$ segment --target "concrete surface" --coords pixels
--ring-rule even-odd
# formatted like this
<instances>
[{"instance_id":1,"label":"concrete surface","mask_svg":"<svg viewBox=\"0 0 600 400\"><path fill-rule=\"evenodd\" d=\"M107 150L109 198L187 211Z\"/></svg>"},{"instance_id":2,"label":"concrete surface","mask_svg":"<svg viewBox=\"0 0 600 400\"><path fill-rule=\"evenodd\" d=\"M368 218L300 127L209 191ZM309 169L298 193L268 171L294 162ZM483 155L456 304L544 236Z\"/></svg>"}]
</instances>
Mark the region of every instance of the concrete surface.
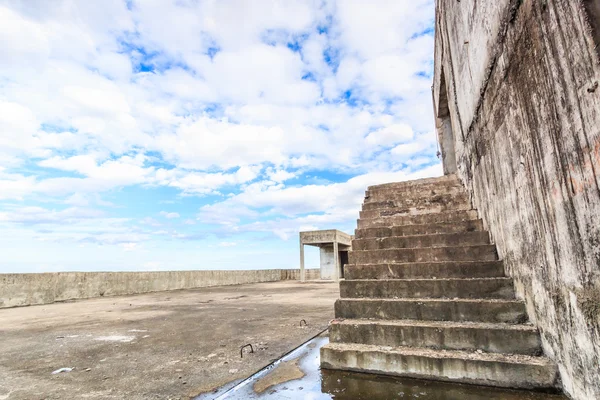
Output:
<instances>
[{"instance_id":1,"label":"concrete surface","mask_svg":"<svg viewBox=\"0 0 600 400\"><path fill-rule=\"evenodd\" d=\"M487 353L497 353L520 354L537 356L542 352L539 334L536 328L529 324L503 324L441 321L418 321L410 320L388 321L364 320L334 320L330 328L330 340L334 343L351 343L398 347L403 346L442 349L475 351L480 350Z\"/></svg>"},{"instance_id":2,"label":"concrete surface","mask_svg":"<svg viewBox=\"0 0 600 400\"><path fill-rule=\"evenodd\" d=\"M367 211L363 217L361 211L361 218L358 222L358 229L377 227L382 227L406 225L419 225L461 222L478 219L477 212L472 210L467 210L463 211L453 211L436 214L404 215L389 216L389 215L382 216L379 211Z\"/></svg>"},{"instance_id":3,"label":"concrete surface","mask_svg":"<svg viewBox=\"0 0 600 400\"><path fill-rule=\"evenodd\" d=\"M600 235L600 86L600 21L600 0L461 0L437 0L435 52L434 104L438 119L438 132L443 153L454 152L454 157L443 157L445 166L455 158L457 174L468 189L473 203L497 247L508 274L515 278L518 295L526 300L530 316L540 329L545 352L558 362L565 391L575 399L600 399Z\"/></svg>"},{"instance_id":4,"label":"concrete surface","mask_svg":"<svg viewBox=\"0 0 600 400\"><path fill-rule=\"evenodd\" d=\"M59 301L134 294L194 288L287 280L300 280L300 270L289 270L275 269L268 270L214 271L168 271L150 272L146 271L136 272L68 272L32 274L0 274L0 308L41 304L48 304ZM319 269L311 269L304 271L308 280L319 279Z\"/></svg>"},{"instance_id":5,"label":"concrete surface","mask_svg":"<svg viewBox=\"0 0 600 400\"><path fill-rule=\"evenodd\" d=\"M439 299L339 299L335 304L336 311L335 316L341 318L404 320L402 319L420 320L487 322L516 323L527 321L525 306L522 301L508 300L484 300L462 299L457 300Z\"/></svg>"},{"instance_id":6,"label":"concrete surface","mask_svg":"<svg viewBox=\"0 0 600 400\"><path fill-rule=\"evenodd\" d=\"M460 298L483 299L515 299L514 287L512 279L504 277L484 278L449 279L444 277L433 279L394 279L376 280L366 279L346 280L340 283L340 293L342 298L386 298L391 299L400 297L405 298L445 298L456 299Z\"/></svg>"},{"instance_id":7,"label":"concrete surface","mask_svg":"<svg viewBox=\"0 0 600 400\"><path fill-rule=\"evenodd\" d=\"M427 234L411 236L392 236L394 232L384 237L358 239L354 241L354 250L373 250L395 248L413 248L436 247L463 246L484 245L490 243L489 236L487 232L478 231L480 232L460 232L449 234Z\"/></svg>"},{"instance_id":8,"label":"concrete surface","mask_svg":"<svg viewBox=\"0 0 600 400\"><path fill-rule=\"evenodd\" d=\"M494 261L498 259L495 245L475 245L473 246L439 247L423 248L398 248L378 250L358 250L352 251L349 255L350 264L385 263L433 262L442 261Z\"/></svg>"},{"instance_id":9,"label":"concrete surface","mask_svg":"<svg viewBox=\"0 0 600 400\"><path fill-rule=\"evenodd\" d=\"M526 389L546 389L556 386L557 372L556 366L547 358L491 353L483 353L403 347L391 347L360 344L340 343L331 343L321 348L321 364L322 368L362 372L447 381L502 387Z\"/></svg>"},{"instance_id":10,"label":"concrete surface","mask_svg":"<svg viewBox=\"0 0 600 400\"><path fill-rule=\"evenodd\" d=\"M326 328L333 315L333 304L338 295L338 287L331 282L284 282L262 283L94 299L0 310L0 398L4 400L59 399L186 399L234 380L245 378ZM255 352L240 358L240 347L251 342ZM61 368L74 368L71 372L51 374ZM301 318L307 321L308 327L299 327Z\"/></svg>"},{"instance_id":11,"label":"concrete surface","mask_svg":"<svg viewBox=\"0 0 600 400\"><path fill-rule=\"evenodd\" d=\"M486 262L469 261L465 262L442 262L420 263L395 263L373 264L355 264L352 268L347 271L346 280L361 279L404 279L419 278L425 276L429 276L434 277L443 276L449 279L454 278L459 278L500 277L504 276L504 270L502 262L498 261Z\"/></svg>"}]
</instances>

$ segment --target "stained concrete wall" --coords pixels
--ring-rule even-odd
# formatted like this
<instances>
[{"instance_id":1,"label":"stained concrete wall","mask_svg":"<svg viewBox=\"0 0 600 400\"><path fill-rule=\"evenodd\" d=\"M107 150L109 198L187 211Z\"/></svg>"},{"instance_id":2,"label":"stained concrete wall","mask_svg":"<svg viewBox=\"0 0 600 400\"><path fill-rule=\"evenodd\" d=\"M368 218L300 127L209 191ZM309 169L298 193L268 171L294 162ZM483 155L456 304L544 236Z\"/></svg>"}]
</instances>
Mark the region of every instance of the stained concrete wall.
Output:
<instances>
[{"instance_id":1,"label":"stained concrete wall","mask_svg":"<svg viewBox=\"0 0 600 400\"><path fill-rule=\"evenodd\" d=\"M270 270L210 271L176 271L154 272L74 272L31 274L0 274L0 308L52 303L59 301L107 296L127 295L152 292L230 285L300 279L300 270L291 270L275 269ZM305 276L310 280L320 279L320 269L308 269Z\"/></svg>"},{"instance_id":2,"label":"stained concrete wall","mask_svg":"<svg viewBox=\"0 0 600 400\"><path fill-rule=\"evenodd\" d=\"M334 252L333 245L328 246L324 246L320 247L320 263L321 279L330 280L335 279L336 275L336 270Z\"/></svg>"},{"instance_id":3,"label":"stained concrete wall","mask_svg":"<svg viewBox=\"0 0 600 400\"><path fill-rule=\"evenodd\" d=\"M581 0L437 0L434 99L436 113L448 106L450 113L458 175L465 184L498 248L509 275L515 278L519 295L527 301L530 316L541 330L545 353L558 362L565 391L575 399L600 399L600 87L600 68L597 48L586 10ZM584 0L587 5L599 0Z\"/></svg>"}]
</instances>

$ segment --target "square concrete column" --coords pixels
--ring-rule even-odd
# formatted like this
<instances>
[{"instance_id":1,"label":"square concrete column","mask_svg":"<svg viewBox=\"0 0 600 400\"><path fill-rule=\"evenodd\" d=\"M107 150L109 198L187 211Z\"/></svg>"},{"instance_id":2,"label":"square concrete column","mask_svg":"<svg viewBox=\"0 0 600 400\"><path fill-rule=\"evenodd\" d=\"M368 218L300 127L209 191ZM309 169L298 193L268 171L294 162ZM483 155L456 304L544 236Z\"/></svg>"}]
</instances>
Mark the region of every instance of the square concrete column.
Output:
<instances>
[{"instance_id":1,"label":"square concrete column","mask_svg":"<svg viewBox=\"0 0 600 400\"><path fill-rule=\"evenodd\" d=\"M300 239L300 280L301 282L305 282L305 274L304 255L304 245L301 238Z\"/></svg>"},{"instance_id":2,"label":"square concrete column","mask_svg":"<svg viewBox=\"0 0 600 400\"><path fill-rule=\"evenodd\" d=\"M334 240L333 245L334 259L335 277L335 281L339 281L339 280L341 276L341 272L339 264L339 257L338 242Z\"/></svg>"}]
</instances>

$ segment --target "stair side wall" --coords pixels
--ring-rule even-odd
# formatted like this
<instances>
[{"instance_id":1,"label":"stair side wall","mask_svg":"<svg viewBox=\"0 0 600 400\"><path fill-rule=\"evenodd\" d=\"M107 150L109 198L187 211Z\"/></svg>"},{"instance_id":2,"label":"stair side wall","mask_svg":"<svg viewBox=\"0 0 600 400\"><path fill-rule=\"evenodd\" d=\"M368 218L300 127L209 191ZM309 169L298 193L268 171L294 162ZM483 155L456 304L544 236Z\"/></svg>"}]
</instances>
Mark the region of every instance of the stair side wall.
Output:
<instances>
[{"instance_id":1,"label":"stair side wall","mask_svg":"<svg viewBox=\"0 0 600 400\"><path fill-rule=\"evenodd\" d=\"M458 175L465 185L504 261L507 274L515 279L519 296L526 300L530 316L540 329L545 353L558 363L565 391L575 399L600 399L600 237L600 86L600 65L597 48L584 4L598 0L437 0L434 105L437 113L446 97L452 126Z\"/></svg>"}]
</instances>

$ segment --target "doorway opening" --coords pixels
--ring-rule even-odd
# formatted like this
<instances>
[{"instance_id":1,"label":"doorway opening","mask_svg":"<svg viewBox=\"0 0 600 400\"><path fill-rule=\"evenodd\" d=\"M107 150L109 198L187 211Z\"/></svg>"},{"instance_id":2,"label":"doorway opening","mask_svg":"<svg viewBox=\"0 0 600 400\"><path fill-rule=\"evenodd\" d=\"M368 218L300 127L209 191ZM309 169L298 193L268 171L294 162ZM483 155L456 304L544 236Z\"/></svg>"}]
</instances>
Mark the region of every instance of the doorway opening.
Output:
<instances>
[{"instance_id":1,"label":"doorway opening","mask_svg":"<svg viewBox=\"0 0 600 400\"><path fill-rule=\"evenodd\" d=\"M445 175L456 173L457 169L455 147L455 143L450 112L448 104L448 98L447 85L444 71L442 70L441 76L439 100L436 120L437 124L438 142L440 147L444 172Z\"/></svg>"},{"instance_id":2,"label":"doorway opening","mask_svg":"<svg viewBox=\"0 0 600 400\"><path fill-rule=\"evenodd\" d=\"M348 263L348 251L339 251L339 257L341 268L341 278L344 278L345 274L345 267Z\"/></svg>"}]
</instances>

